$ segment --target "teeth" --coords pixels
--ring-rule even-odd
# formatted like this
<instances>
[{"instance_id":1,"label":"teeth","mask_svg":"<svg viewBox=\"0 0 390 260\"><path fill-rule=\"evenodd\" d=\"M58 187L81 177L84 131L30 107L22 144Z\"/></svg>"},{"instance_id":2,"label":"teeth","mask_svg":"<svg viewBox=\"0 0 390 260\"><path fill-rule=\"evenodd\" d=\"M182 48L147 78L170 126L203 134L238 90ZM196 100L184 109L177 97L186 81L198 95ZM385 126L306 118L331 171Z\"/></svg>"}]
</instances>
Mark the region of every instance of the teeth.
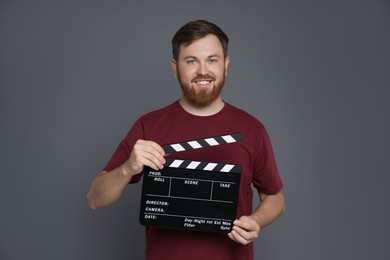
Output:
<instances>
[{"instance_id":1,"label":"teeth","mask_svg":"<svg viewBox=\"0 0 390 260\"><path fill-rule=\"evenodd\" d=\"M199 81L196 83L203 85L205 85L209 83L209 81Z\"/></svg>"}]
</instances>

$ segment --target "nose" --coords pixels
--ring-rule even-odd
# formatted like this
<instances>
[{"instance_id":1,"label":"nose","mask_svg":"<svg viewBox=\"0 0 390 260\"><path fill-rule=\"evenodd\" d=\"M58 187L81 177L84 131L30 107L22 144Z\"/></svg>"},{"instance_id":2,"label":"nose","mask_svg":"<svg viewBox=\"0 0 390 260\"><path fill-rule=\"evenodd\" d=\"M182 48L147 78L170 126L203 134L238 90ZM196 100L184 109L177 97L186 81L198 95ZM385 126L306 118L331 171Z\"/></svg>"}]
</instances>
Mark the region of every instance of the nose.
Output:
<instances>
[{"instance_id":1,"label":"nose","mask_svg":"<svg viewBox=\"0 0 390 260\"><path fill-rule=\"evenodd\" d=\"M208 68L207 63L205 62L199 62L198 68L197 70L197 74L202 75L207 75L209 71Z\"/></svg>"}]
</instances>

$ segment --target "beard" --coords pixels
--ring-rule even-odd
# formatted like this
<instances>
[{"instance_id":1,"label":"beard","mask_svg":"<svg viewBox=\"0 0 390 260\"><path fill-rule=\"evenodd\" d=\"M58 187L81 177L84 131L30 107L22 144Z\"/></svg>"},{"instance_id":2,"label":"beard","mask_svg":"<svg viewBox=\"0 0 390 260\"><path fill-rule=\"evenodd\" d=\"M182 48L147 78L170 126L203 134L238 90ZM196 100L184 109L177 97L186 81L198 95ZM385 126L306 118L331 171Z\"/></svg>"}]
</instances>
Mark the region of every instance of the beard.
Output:
<instances>
[{"instance_id":1,"label":"beard","mask_svg":"<svg viewBox=\"0 0 390 260\"><path fill-rule=\"evenodd\" d=\"M208 88L202 89L191 86L191 83L184 82L181 78L180 71L178 71L178 77L180 86L183 92L184 97L195 107L202 108L208 106L220 96L225 82L225 72L220 82L216 81L214 77L206 75L196 77L190 82L195 82L196 80L209 79L213 79L214 85L211 90Z\"/></svg>"}]
</instances>

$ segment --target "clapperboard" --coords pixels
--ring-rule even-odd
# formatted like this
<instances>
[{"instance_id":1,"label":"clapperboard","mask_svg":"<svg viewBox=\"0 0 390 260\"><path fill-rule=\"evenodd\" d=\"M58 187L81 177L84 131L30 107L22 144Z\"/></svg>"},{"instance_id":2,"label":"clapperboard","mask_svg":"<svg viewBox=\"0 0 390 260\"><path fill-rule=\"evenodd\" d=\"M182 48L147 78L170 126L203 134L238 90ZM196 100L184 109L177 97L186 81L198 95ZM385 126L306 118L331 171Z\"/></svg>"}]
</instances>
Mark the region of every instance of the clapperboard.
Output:
<instances>
[{"instance_id":1,"label":"clapperboard","mask_svg":"<svg viewBox=\"0 0 390 260\"><path fill-rule=\"evenodd\" d=\"M221 163L167 158L163 170L157 171L145 166L144 171L140 212L140 224L150 226L191 230L227 233L231 231L236 214L241 172L242 168L240 164ZM238 142L243 138L241 133L234 133L225 135L170 144L162 146L166 154Z\"/></svg>"}]
</instances>

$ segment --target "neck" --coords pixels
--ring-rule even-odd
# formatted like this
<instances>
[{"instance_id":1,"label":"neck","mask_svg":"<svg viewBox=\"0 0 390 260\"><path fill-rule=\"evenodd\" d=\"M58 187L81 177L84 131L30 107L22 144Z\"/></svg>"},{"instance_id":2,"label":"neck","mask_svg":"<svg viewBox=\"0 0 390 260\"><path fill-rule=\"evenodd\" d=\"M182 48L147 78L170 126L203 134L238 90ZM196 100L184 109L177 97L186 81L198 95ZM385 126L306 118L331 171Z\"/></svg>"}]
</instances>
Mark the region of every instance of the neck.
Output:
<instances>
[{"instance_id":1,"label":"neck","mask_svg":"<svg viewBox=\"0 0 390 260\"><path fill-rule=\"evenodd\" d=\"M198 116L210 116L216 114L221 111L225 104L224 103L221 97L219 97L215 100L209 105L204 107L198 107L194 106L183 97L179 100L180 104L185 111L193 115Z\"/></svg>"}]
</instances>

